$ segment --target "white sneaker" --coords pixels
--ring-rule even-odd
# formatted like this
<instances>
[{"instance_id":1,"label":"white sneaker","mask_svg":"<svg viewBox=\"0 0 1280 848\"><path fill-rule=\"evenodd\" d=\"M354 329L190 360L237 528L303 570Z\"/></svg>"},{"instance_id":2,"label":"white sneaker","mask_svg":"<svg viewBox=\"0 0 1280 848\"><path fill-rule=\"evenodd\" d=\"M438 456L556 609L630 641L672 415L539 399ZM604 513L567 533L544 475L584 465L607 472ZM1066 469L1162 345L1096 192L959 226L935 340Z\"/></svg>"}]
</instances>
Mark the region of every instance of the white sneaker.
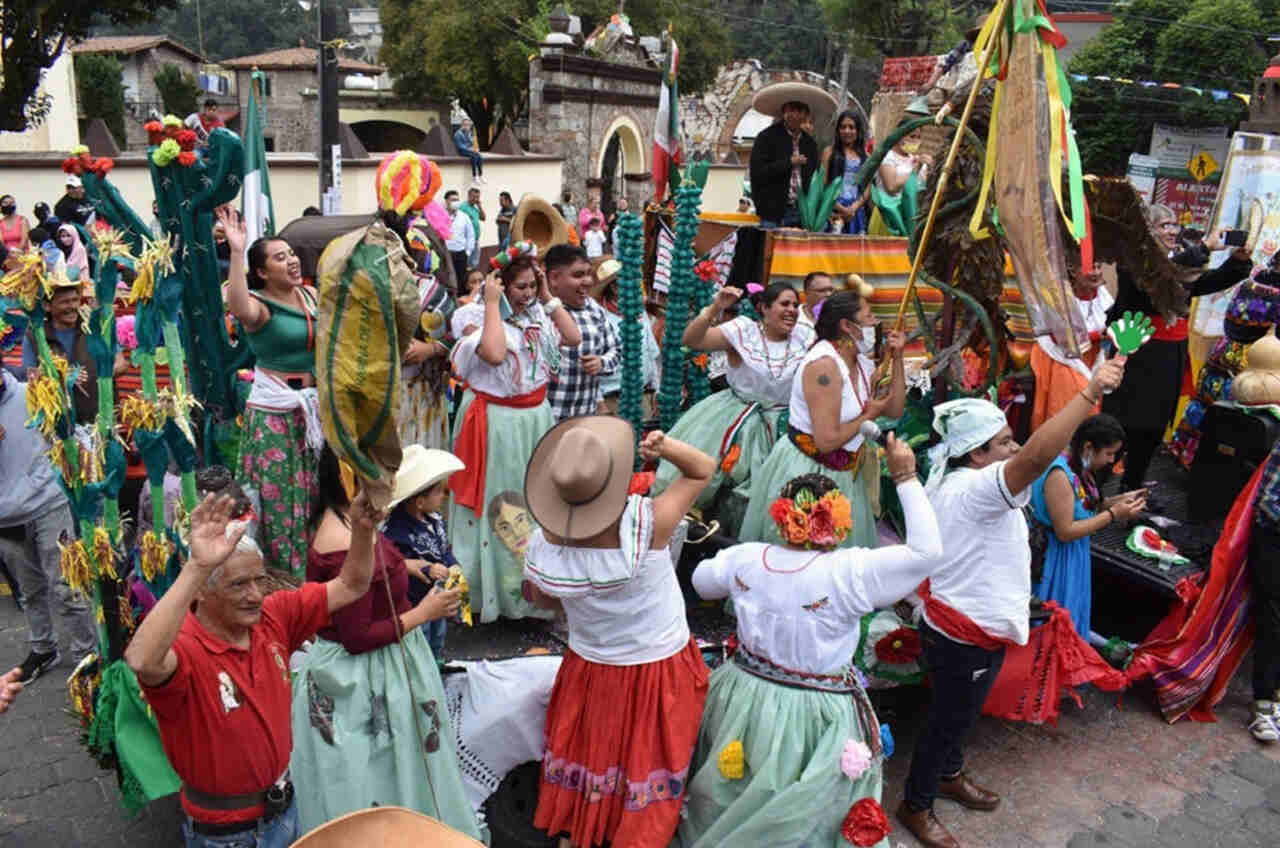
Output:
<instances>
[{"instance_id":1,"label":"white sneaker","mask_svg":"<svg viewBox=\"0 0 1280 848\"><path fill-rule=\"evenodd\" d=\"M1265 743L1274 743L1280 740L1280 703L1257 701L1255 705L1255 711L1253 720L1249 726L1250 732L1257 741Z\"/></svg>"}]
</instances>

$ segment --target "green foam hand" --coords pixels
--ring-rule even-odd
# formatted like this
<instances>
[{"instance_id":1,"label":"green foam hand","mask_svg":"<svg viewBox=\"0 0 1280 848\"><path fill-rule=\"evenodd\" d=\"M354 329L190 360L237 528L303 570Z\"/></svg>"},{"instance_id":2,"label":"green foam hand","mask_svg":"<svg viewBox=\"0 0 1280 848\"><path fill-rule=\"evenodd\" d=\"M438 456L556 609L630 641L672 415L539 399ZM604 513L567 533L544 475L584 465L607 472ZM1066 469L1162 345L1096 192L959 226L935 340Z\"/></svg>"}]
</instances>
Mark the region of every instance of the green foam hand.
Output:
<instances>
[{"instance_id":1,"label":"green foam hand","mask_svg":"<svg viewBox=\"0 0 1280 848\"><path fill-rule=\"evenodd\" d=\"M1127 356L1132 354L1144 345L1155 333L1155 329L1149 317L1145 314L1126 311L1123 316L1110 324L1107 329L1108 336L1115 345L1119 354Z\"/></svg>"}]
</instances>

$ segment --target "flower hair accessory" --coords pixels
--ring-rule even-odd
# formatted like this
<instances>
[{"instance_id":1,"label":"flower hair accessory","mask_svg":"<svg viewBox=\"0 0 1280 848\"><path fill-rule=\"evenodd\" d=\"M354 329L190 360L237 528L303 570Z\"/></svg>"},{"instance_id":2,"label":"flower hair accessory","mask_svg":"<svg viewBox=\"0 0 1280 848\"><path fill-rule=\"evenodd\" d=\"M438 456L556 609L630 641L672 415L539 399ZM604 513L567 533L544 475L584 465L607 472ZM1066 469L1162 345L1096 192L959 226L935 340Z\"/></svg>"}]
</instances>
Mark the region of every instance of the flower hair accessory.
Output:
<instances>
[{"instance_id":1,"label":"flower hair accessory","mask_svg":"<svg viewBox=\"0 0 1280 848\"><path fill-rule=\"evenodd\" d=\"M764 292L765 288L758 283L747 283L745 286L745 290L749 296Z\"/></svg>"},{"instance_id":2,"label":"flower hair accessory","mask_svg":"<svg viewBox=\"0 0 1280 848\"><path fill-rule=\"evenodd\" d=\"M780 536L788 543L807 548L829 548L837 546L845 540L852 528L851 506L846 496L837 489L828 492L820 497L815 497L811 489L802 489L792 498L780 497L773 502L768 511L776 524Z\"/></svg>"},{"instance_id":3,"label":"flower hair accessory","mask_svg":"<svg viewBox=\"0 0 1280 848\"><path fill-rule=\"evenodd\" d=\"M510 246L505 250L500 252L490 259L490 265L493 270L501 271L517 259L524 257L537 258L537 249L534 243L527 241L520 241Z\"/></svg>"}]
</instances>

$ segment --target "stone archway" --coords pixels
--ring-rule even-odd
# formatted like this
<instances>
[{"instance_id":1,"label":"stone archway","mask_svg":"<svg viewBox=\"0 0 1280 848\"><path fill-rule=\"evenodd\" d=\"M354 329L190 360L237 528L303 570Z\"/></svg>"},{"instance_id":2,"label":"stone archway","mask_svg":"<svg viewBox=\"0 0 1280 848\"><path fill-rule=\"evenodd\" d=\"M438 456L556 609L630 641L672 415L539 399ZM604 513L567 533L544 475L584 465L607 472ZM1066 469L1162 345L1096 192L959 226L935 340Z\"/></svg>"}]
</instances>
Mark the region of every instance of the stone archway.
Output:
<instances>
[{"instance_id":1,"label":"stone archway","mask_svg":"<svg viewBox=\"0 0 1280 848\"><path fill-rule=\"evenodd\" d=\"M642 131L630 116L624 114L616 116L605 132L593 174L604 182L601 203L605 212L611 215L615 208L615 198L626 195L626 180L630 176L647 174L644 139Z\"/></svg>"}]
</instances>

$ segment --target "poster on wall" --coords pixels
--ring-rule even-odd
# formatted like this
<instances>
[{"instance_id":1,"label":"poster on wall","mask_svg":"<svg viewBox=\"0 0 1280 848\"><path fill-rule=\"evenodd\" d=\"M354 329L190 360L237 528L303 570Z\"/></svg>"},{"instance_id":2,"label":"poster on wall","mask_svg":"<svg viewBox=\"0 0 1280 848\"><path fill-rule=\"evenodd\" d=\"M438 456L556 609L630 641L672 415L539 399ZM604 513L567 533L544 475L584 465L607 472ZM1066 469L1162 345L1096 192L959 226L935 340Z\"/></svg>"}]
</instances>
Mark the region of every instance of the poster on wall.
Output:
<instances>
[{"instance_id":1,"label":"poster on wall","mask_svg":"<svg viewBox=\"0 0 1280 848\"><path fill-rule=\"evenodd\" d=\"M1188 128L1175 127L1156 123L1153 127L1150 155L1159 160L1160 169L1187 171L1190 163L1200 152L1207 152L1218 164L1225 161L1231 148L1227 127Z\"/></svg>"},{"instance_id":2,"label":"poster on wall","mask_svg":"<svg viewBox=\"0 0 1280 848\"><path fill-rule=\"evenodd\" d=\"M1280 137L1238 132L1233 137L1213 211L1210 230L1239 229L1248 231L1248 243L1253 246L1252 259L1255 265L1265 266L1280 247ZM1225 309L1237 288L1233 287L1227 291L1197 299L1192 328L1193 332L1208 337L1222 336ZM1226 258L1227 250L1216 252L1209 263L1214 268Z\"/></svg>"},{"instance_id":3,"label":"poster on wall","mask_svg":"<svg viewBox=\"0 0 1280 848\"><path fill-rule=\"evenodd\" d=\"M1159 167L1159 160L1153 157L1133 152L1129 157L1126 177L1148 204L1153 202L1157 171Z\"/></svg>"},{"instance_id":4,"label":"poster on wall","mask_svg":"<svg viewBox=\"0 0 1280 848\"><path fill-rule=\"evenodd\" d=\"M1155 183L1154 202L1168 206L1177 215L1179 223L1185 227L1193 227L1202 231L1208 231L1219 186L1213 183L1173 177L1157 177Z\"/></svg>"}]
</instances>

